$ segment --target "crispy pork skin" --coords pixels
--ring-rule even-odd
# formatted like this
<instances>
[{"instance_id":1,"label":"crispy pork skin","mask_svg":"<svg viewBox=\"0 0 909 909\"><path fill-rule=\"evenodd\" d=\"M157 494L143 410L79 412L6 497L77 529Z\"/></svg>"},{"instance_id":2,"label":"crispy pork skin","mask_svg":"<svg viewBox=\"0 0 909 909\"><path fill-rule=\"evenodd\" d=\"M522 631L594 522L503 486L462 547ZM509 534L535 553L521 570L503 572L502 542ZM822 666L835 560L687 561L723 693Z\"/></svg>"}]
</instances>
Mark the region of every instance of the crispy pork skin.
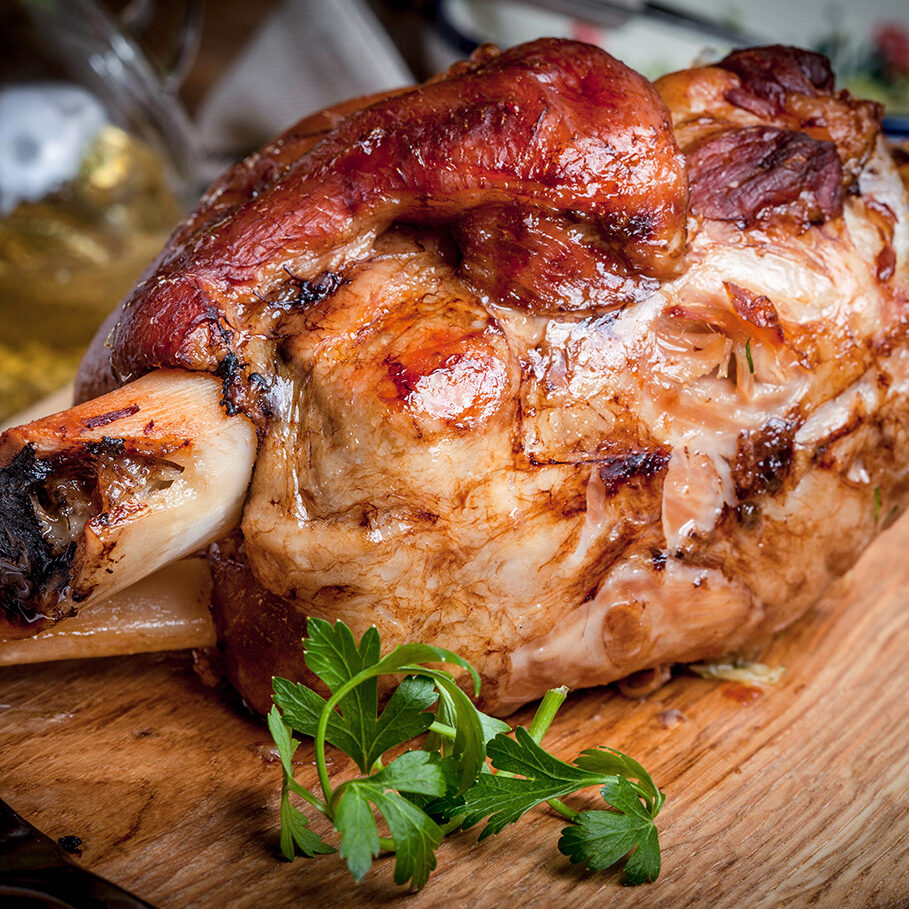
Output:
<instances>
[{"instance_id":1,"label":"crispy pork skin","mask_svg":"<svg viewBox=\"0 0 909 909\"><path fill-rule=\"evenodd\" d=\"M397 222L457 224L471 211L497 204L555 219L566 232L577 222L592 229L590 257L617 258L630 284L672 274L684 247L687 193L684 164L674 142L666 110L647 81L598 49L574 43L542 41L498 54L490 50L419 89L376 100L342 118L299 157L287 158L283 146L307 149L319 125L311 119L217 183L135 292L123 303L114 324L90 355L81 394L94 394L162 365L202 370L229 370L246 408L255 408L255 398L227 360L239 351L244 379L254 370L269 376L274 359L274 342L285 334L283 314L333 289L336 277L369 255L376 238Z\"/></svg>"},{"instance_id":2,"label":"crispy pork skin","mask_svg":"<svg viewBox=\"0 0 909 909\"><path fill-rule=\"evenodd\" d=\"M268 710L271 675L306 676L299 640L308 615L345 620L358 635L375 623L387 647L412 638L456 649L481 670L486 708L505 713L556 685L594 686L669 664L745 651L803 614L902 508L909 491L909 203L879 130L879 108L838 91L822 56L781 46L735 52L715 66L671 74L653 86L599 49L547 39L500 53L488 48L422 87L348 103L304 121L218 181L99 335L82 369L79 394L87 399L150 372L179 368L217 376L225 418L251 419L259 434L256 461L241 521L210 550L215 622L228 674L254 709Z\"/></svg>"}]
</instances>

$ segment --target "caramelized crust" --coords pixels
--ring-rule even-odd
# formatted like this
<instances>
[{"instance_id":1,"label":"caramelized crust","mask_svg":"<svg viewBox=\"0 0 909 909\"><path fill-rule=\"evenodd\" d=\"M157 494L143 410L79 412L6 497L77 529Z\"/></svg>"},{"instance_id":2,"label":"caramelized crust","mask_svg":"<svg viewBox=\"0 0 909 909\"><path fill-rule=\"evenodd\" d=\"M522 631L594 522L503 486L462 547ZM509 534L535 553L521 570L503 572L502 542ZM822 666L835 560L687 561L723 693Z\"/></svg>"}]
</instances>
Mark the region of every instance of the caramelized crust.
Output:
<instances>
[{"instance_id":1,"label":"caramelized crust","mask_svg":"<svg viewBox=\"0 0 909 909\"><path fill-rule=\"evenodd\" d=\"M488 53L417 90L392 95L352 111L322 135L317 124L292 132L271 151L235 171L203 204L203 211L178 231L154 269L124 303L110 334L109 349L95 345L78 390L81 396L97 393L99 381L126 381L152 368L171 366L214 371L232 352L245 368L259 354L245 349L250 336L276 326L260 304L286 284L289 272L295 280L311 281L327 270L345 272L392 222L453 223L478 208L505 203L551 219L586 222L598 243L617 249L606 261L628 262L628 269L657 279L671 274L684 247L687 188L684 171L663 104L647 81L598 49L569 42L543 40L495 55ZM486 278L496 284L495 269L485 268ZM109 367L96 361L109 355ZM255 410L248 396L242 406Z\"/></svg>"},{"instance_id":2,"label":"caramelized crust","mask_svg":"<svg viewBox=\"0 0 909 909\"><path fill-rule=\"evenodd\" d=\"M647 298L660 286L656 278L636 271L624 258L621 246L609 245L594 225L578 218L558 218L536 210L510 205L484 207L468 214L458 225L457 236L462 256L461 271L477 290L488 299L533 312L607 312Z\"/></svg>"},{"instance_id":3,"label":"caramelized crust","mask_svg":"<svg viewBox=\"0 0 909 909\"><path fill-rule=\"evenodd\" d=\"M800 130L812 138L832 142L837 146L843 165L844 180L851 185L872 152L883 109L879 103L857 100L844 91L834 93L834 76L828 60L821 54L790 47L776 45L735 51L721 61L717 66L739 76L739 86L727 89L725 96L730 103L754 114L766 122Z\"/></svg>"},{"instance_id":4,"label":"caramelized crust","mask_svg":"<svg viewBox=\"0 0 909 909\"><path fill-rule=\"evenodd\" d=\"M694 170L710 165L696 178L692 173L692 192L697 178L701 195L714 193L718 187L736 185L737 180L757 167L758 173L744 195L754 197L742 208L746 214L761 210L759 190L765 187L769 202L783 187L797 209L804 209L806 200L797 198L800 179L806 181L809 192L815 196L811 221L837 216L841 199L833 191L834 170L845 188L852 188L875 147L883 107L873 102L854 99L847 91L834 92L834 77L826 58L816 53L776 45L732 52L715 66L675 72L656 81L656 88L671 110L676 138ZM836 170L830 154L831 142L842 166Z\"/></svg>"},{"instance_id":5,"label":"caramelized crust","mask_svg":"<svg viewBox=\"0 0 909 909\"><path fill-rule=\"evenodd\" d=\"M736 222L747 227L789 218L802 228L812 223L821 223L841 215L843 205L842 166L833 143L811 138L800 132L767 127L744 127L712 135L694 146L688 153L691 212L702 217Z\"/></svg>"}]
</instances>

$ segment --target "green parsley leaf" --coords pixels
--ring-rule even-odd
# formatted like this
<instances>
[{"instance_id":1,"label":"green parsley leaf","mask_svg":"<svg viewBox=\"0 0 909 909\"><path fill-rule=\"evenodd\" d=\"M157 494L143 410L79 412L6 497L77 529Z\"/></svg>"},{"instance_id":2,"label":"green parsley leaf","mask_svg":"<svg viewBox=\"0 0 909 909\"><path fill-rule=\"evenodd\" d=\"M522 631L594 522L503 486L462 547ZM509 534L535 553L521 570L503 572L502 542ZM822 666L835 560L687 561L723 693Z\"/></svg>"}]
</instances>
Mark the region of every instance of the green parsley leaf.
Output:
<instances>
[{"instance_id":1,"label":"green parsley leaf","mask_svg":"<svg viewBox=\"0 0 909 909\"><path fill-rule=\"evenodd\" d=\"M477 692L480 684L479 676L470 664L452 651L424 644L411 643L398 646L381 660L378 631L373 626L365 633L358 647L349 628L340 620L333 626L324 620L309 618L304 642L306 666L323 681L332 693L359 674L367 676L355 688L343 697L328 719L326 739L354 759L361 771L366 773L386 751L426 731L433 721L432 715L425 712L435 699L425 681L405 681L396 691L381 717L377 719L378 704L377 679L378 675L407 672L430 680L457 720L454 748L462 764L462 785L468 785L485 761L485 738L475 707L446 671L427 668L419 664L427 662L456 664L469 672ZM284 712L286 723L303 734L315 735L319 719L327 702L307 686L283 680L274 680L274 699Z\"/></svg>"},{"instance_id":2,"label":"green parsley leaf","mask_svg":"<svg viewBox=\"0 0 909 909\"><path fill-rule=\"evenodd\" d=\"M306 857L312 857L318 854L327 854L335 852L335 849L325 842L316 834L308 829L309 821L305 815L290 804L286 789L282 794L280 814L281 820L280 849L286 860L292 861L295 855L294 846Z\"/></svg>"},{"instance_id":3,"label":"green parsley leaf","mask_svg":"<svg viewBox=\"0 0 909 909\"><path fill-rule=\"evenodd\" d=\"M483 732L484 742L488 744L494 737L500 734L509 734L511 731L509 724L497 718L489 716L477 710L477 712Z\"/></svg>"},{"instance_id":4,"label":"green parsley leaf","mask_svg":"<svg viewBox=\"0 0 909 909\"><path fill-rule=\"evenodd\" d=\"M277 747L285 775L293 777L292 759L299 743L292 739L290 731L283 721L277 707L273 706L267 717L267 724Z\"/></svg>"},{"instance_id":5,"label":"green parsley leaf","mask_svg":"<svg viewBox=\"0 0 909 909\"><path fill-rule=\"evenodd\" d=\"M449 818L464 813L463 828L469 828L484 818L489 818L479 840L498 833L507 825L516 821L526 812L542 802L569 794L583 788L604 783L603 775L589 772L556 759L535 742L523 727L517 727L514 739L502 734L497 735L488 745L488 754L493 767L499 770L523 775L524 779L495 775L480 774L471 788L458 797L446 802L446 814Z\"/></svg>"},{"instance_id":6,"label":"green parsley leaf","mask_svg":"<svg viewBox=\"0 0 909 909\"><path fill-rule=\"evenodd\" d=\"M342 836L340 851L354 877L360 881L379 852L380 843L375 821L368 803L374 804L384 818L393 837L396 856L395 883L406 884L409 880L416 889L422 888L436 864L435 852L444 835L440 827L417 805L391 790L429 795L441 795L446 791L447 783L438 755L424 752L408 752L370 777L350 781L342 787L335 823Z\"/></svg>"},{"instance_id":7,"label":"green parsley leaf","mask_svg":"<svg viewBox=\"0 0 909 909\"><path fill-rule=\"evenodd\" d=\"M349 628L342 622L336 622L334 626L324 620L309 618L307 625L308 636L304 639L305 661L308 668L324 682L332 693L357 674L378 665L380 655L380 641L377 629L373 625L363 636L358 647ZM329 724L334 726L334 732L344 743L341 747L357 764L361 771L368 772L372 763L369 745L374 741L377 721L378 701L377 672L342 698L338 705L338 711L330 716ZM316 707L315 702L310 698L311 706Z\"/></svg>"},{"instance_id":8,"label":"green parsley leaf","mask_svg":"<svg viewBox=\"0 0 909 909\"><path fill-rule=\"evenodd\" d=\"M368 778L371 785L400 791L430 796L443 796L448 789L448 780L442 758L438 753L430 753L423 751L411 751L403 754Z\"/></svg>"},{"instance_id":9,"label":"green parsley leaf","mask_svg":"<svg viewBox=\"0 0 909 909\"><path fill-rule=\"evenodd\" d=\"M284 779L283 787L298 794L318 807L318 800L307 789L296 782L293 776L292 759L300 743L291 737L288 729L283 723L277 710L274 706L266 719L278 749L281 760Z\"/></svg>"},{"instance_id":10,"label":"green parsley leaf","mask_svg":"<svg viewBox=\"0 0 909 909\"><path fill-rule=\"evenodd\" d=\"M326 740L355 759L362 772L368 771L385 752L425 732L434 720L433 714L426 711L437 699L434 682L424 677L408 677L401 682L378 719L373 716L366 719L359 715L355 726L346 716L332 712L328 721ZM299 733L314 737L320 715L327 701L307 686L276 677L273 681L274 701L282 709L284 722ZM356 712L351 703L347 703L347 712ZM365 733L369 734L367 738L360 738ZM342 705L349 699L343 698Z\"/></svg>"},{"instance_id":11,"label":"green parsley leaf","mask_svg":"<svg viewBox=\"0 0 909 909\"><path fill-rule=\"evenodd\" d=\"M409 880L415 889L421 889L436 866L436 851L444 836L442 829L422 810L406 799L393 793L372 791L369 796L385 819L395 843L396 858L394 882L404 886Z\"/></svg>"},{"instance_id":12,"label":"green parsley leaf","mask_svg":"<svg viewBox=\"0 0 909 909\"><path fill-rule=\"evenodd\" d=\"M305 735L314 736L319 717L326 703L325 699L302 683L296 683L276 676L273 680L273 700L280 709L285 723L294 730ZM326 740L355 759L364 760L363 749L355 731L347 720L334 710L329 717ZM365 769L358 761L359 768Z\"/></svg>"},{"instance_id":13,"label":"green parsley leaf","mask_svg":"<svg viewBox=\"0 0 909 909\"><path fill-rule=\"evenodd\" d=\"M447 715L453 717L456 731L452 752L458 762L459 772L458 789L463 790L470 786L485 764L486 756L486 742L483 725L480 719L479 713L469 698L456 683L450 674L441 670L424 669L418 671L434 681L441 701L446 705Z\"/></svg>"},{"instance_id":14,"label":"green parsley leaf","mask_svg":"<svg viewBox=\"0 0 909 909\"><path fill-rule=\"evenodd\" d=\"M282 720L277 708L273 707L267 717L267 722L280 756L284 778L282 786L280 814L281 820L280 849L285 858L292 862L295 854L295 844L301 853L308 857L318 854L326 854L336 851L317 835L308 830L309 821L307 817L290 803L288 792L293 791L312 801L314 800L312 794L293 779L292 759L300 743L291 737L289 730Z\"/></svg>"},{"instance_id":15,"label":"green parsley leaf","mask_svg":"<svg viewBox=\"0 0 909 909\"><path fill-rule=\"evenodd\" d=\"M378 856L380 849L380 843L376 822L366 795L362 787L351 785L344 788L334 819L335 825L341 834L339 853L345 860L352 876L359 882L370 869L374 858Z\"/></svg>"},{"instance_id":16,"label":"green parsley leaf","mask_svg":"<svg viewBox=\"0 0 909 909\"><path fill-rule=\"evenodd\" d=\"M427 710L437 701L438 697L433 681L425 676L411 676L404 679L395 690L376 724L374 738L369 750L373 762L394 747L410 740L427 731L435 716Z\"/></svg>"},{"instance_id":17,"label":"green parsley leaf","mask_svg":"<svg viewBox=\"0 0 909 909\"><path fill-rule=\"evenodd\" d=\"M629 851L634 850L625 865L624 876L626 884L635 885L655 881L660 873L660 855L657 831L652 814L642 805L638 788L621 776L616 776L607 782L601 791L604 799L617 811L586 811L579 814L576 822L563 829L557 848L574 863L585 863L591 871L604 870L621 860Z\"/></svg>"},{"instance_id":18,"label":"green parsley leaf","mask_svg":"<svg viewBox=\"0 0 909 909\"><path fill-rule=\"evenodd\" d=\"M579 767L590 772L624 777L629 780L638 780L640 785L635 785L638 795L644 799L648 811L654 818L659 812L665 799L664 794L657 788L649 774L639 762L617 750L603 746L582 751L574 763Z\"/></svg>"},{"instance_id":19,"label":"green parsley leaf","mask_svg":"<svg viewBox=\"0 0 909 909\"><path fill-rule=\"evenodd\" d=\"M370 627L363 636L358 647L348 626L343 621L337 621L334 626L322 619L309 618L307 624L307 636L304 640L305 661L308 668L324 682L332 692L363 669L376 665L380 658L380 638L375 626Z\"/></svg>"},{"instance_id":20,"label":"green parsley leaf","mask_svg":"<svg viewBox=\"0 0 909 909\"><path fill-rule=\"evenodd\" d=\"M600 775L587 772L564 762L554 757L533 740L528 731L522 727L516 727L514 738L501 734L490 742L488 751L492 766L496 769L559 785L567 783L582 783L593 778L594 784L600 781Z\"/></svg>"},{"instance_id":21,"label":"green parsley leaf","mask_svg":"<svg viewBox=\"0 0 909 909\"><path fill-rule=\"evenodd\" d=\"M748 368L750 373L754 375L754 365L751 348L751 338L748 338L745 345L745 352Z\"/></svg>"}]
</instances>

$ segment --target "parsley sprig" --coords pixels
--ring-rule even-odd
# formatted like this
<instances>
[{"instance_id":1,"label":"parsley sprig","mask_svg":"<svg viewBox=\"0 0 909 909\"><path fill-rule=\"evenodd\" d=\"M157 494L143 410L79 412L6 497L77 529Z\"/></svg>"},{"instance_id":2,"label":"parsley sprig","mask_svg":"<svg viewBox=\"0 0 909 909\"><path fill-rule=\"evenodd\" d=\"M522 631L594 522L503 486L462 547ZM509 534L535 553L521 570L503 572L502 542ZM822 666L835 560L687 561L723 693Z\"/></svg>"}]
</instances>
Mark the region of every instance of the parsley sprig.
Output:
<instances>
[{"instance_id":1,"label":"parsley sprig","mask_svg":"<svg viewBox=\"0 0 909 909\"><path fill-rule=\"evenodd\" d=\"M292 793L329 819L340 836L338 850L356 881L360 881L382 851L395 852L394 882L420 889L436 865L436 851L446 834L486 821L479 840L497 834L544 801L568 821L557 846L571 860L598 872L627 858L623 871L626 884L656 881L661 866L655 819L665 799L641 764L611 748L585 750L570 764L554 758L540 744L567 692L565 688L549 691L529 726L514 729L478 710L444 665L461 667L472 681L476 696L481 679L470 664L451 651L424 644L402 644L382 658L378 631L371 627L357 644L347 625L310 618L304 642L306 667L329 689L327 699L308 686L276 677L273 682L275 704L267 718L282 764L280 849L289 861L298 853L310 858L336 849L309 828L309 816L291 802ZM321 797L294 780L293 757L300 743L291 733L313 737ZM353 760L362 775L333 785L327 770L326 744L339 748ZM562 802L562 797L598 785L607 808L579 813ZM383 675L404 675L380 713L377 679ZM425 733L422 749L405 751L385 764L386 754ZM382 817L391 837L380 836L376 814Z\"/></svg>"}]
</instances>

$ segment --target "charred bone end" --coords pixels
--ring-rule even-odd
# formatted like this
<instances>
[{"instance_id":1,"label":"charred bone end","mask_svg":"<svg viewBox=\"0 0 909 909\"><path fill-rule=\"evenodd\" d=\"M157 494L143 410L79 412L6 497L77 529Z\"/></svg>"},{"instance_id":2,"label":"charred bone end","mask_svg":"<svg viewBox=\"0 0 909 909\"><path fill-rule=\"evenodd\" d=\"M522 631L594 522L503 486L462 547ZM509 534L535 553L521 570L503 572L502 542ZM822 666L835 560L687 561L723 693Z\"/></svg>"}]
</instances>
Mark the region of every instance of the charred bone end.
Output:
<instances>
[{"instance_id":1,"label":"charred bone end","mask_svg":"<svg viewBox=\"0 0 909 909\"><path fill-rule=\"evenodd\" d=\"M24 447L7 467L0 470L0 538L0 606L12 631L19 630L23 636L32 633L31 625L43 618L53 615L59 601L59 592L65 586L76 545L56 546L43 535L33 496L52 470L48 461L36 459L33 444Z\"/></svg>"},{"instance_id":2,"label":"charred bone end","mask_svg":"<svg viewBox=\"0 0 909 909\"><path fill-rule=\"evenodd\" d=\"M6 432L0 439L0 598L0 637L22 638L75 613L80 606L106 597L225 534L238 523L255 456L256 436L251 422L241 415L227 415L220 406L221 382L211 375L160 370L95 400Z\"/></svg>"}]
</instances>

